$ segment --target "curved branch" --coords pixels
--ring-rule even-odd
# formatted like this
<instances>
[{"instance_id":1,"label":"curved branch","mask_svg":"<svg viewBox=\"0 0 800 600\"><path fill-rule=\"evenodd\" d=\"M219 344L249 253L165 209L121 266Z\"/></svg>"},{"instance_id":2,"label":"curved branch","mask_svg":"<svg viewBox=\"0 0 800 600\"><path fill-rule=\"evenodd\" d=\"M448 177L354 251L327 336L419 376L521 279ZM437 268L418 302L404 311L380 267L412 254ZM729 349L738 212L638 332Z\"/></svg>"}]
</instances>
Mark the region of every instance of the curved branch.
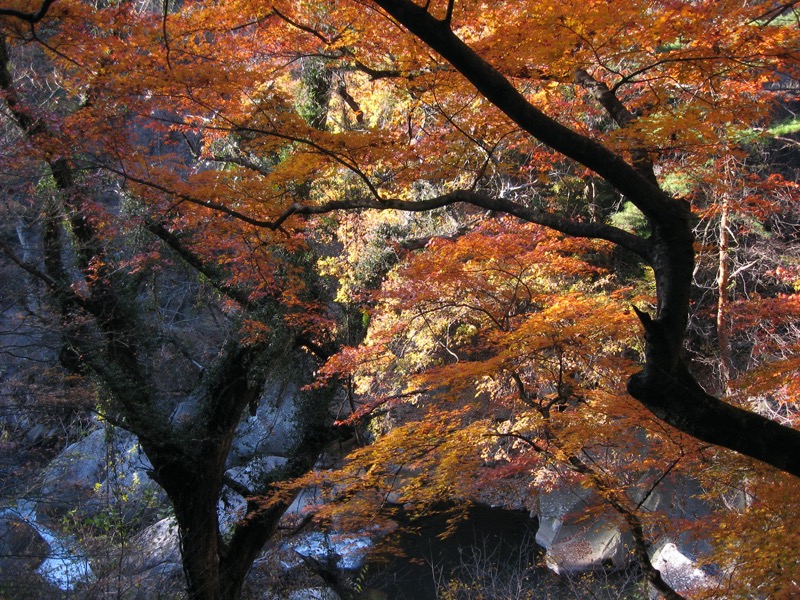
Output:
<instances>
[{"instance_id":1,"label":"curved branch","mask_svg":"<svg viewBox=\"0 0 800 600\"><path fill-rule=\"evenodd\" d=\"M587 89L612 118L617 125L622 128L630 124L636 120L636 116L626 108L616 95L615 90L610 88L604 83L591 75L584 69L578 69L574 77L576 83ZM637 148L632 151L633 159L633 164L639 173L653 183L658 184L653 169L653 164L645 149Z\"/></svg>"},{"instance_id":2,"label":"curved branch","mask_svg":"<svg viewBox=\"0 0 800 600\"><path fill-rule=\"evenodd\" d=\"M410 0L373 0L377 5L448 62L490 102L535 139L592 170L612 185L646 215L651 225L651 237L645 241L601 225L594 236L611 241L642 255L654 270L658 303L656 319L639 315L645 330L645 369L629 379L628 392L662 420L701 440L726 447L771 465L795 476L800 476L800 431L779 424L752 412L736 408L706 393L689 371L682 356L684 336L687 324L695 255L688 203L670 196L653 180L613 151L594 140L562 125L531 104L510 81L465 43L447 26ZM522 218L549 226L570 235L591 236L592 224L572 223L515 205L499 209ZM484 200L471 198L472 203L489 208Z\"/></svg>"},{"instance_id":3,"label":"curved branch","mask_svg":"<svg viewBox=\"0 0 800 600\"><path fill-rule=\"evenodd\" d=\"M332 201L317 205L307 205L297 202L293 203L274 219L256 219L220 203L206 200L175 191L165 186L106 164L97 166L133 182L167 194L183 202L205 207L230 216L255 227L273 230L278 230L292 215L317 215L340 211L364 209L375 210L396 210L410 212L424 212L459 203L465 203L491 211L504 213L528 222L545 226L570 236L606 240L630 251L645 260L649 259L651 249L648 240L607 224L595 222L580 222L537 209L530 208L506 198L490 196L470 190L457 190L431 199L416 201L407 201L396 199L377 199L368 197L352 200Z\"/></svg>"},{"instance_id":4,"label":"curved branch","mask_svg":"<svg viewBox=\"0 0 800 600\"><path fill-rule=\"evenodd\" d=\"M505 213L525 221L545 226L568 235L584 238L602 239L618 245L636 254L645 260L649 259L650 248L647 240L612 226L601 223L589 222L579 222L537 209L527 207L506 198L490 196L470 190L457 190L434 198L418 201L406 201L394 199L375 200L371 199L364 199L349 201L334 201L319 205L310 206L296 203L279 219L282 221L292 214L323 214L339 210L365 209L382 210L391 209L412 212L428 211L457 203L465 203L488 210Z\"/></svg>"},{"instance_id":5,"label":"curved branch","mask_svg":"<svg viewBox=\"0 0 800 600\"><path fill-rule=\"evenodd\" d=\"M532 105L512 83L451 31L448 25L436 19L423 8L408 0L375 0L376 4L444 58L476 88L482 95L531 136L562 154L595 171L631 200L643 213L652 219L684 219L685 204L672 198L620 156L599 143L559 123Z\"/></svg>"},{"instance_id":6,"label":"curved branch","mask_svg":"<svg viewBox=\"0 0 800 600\"><path fill-rule=\"evenodd\" d=\"M661 323L634 307L645 331L646 352L650 357L643 371L632 376L628 383L628 393L639 401L659 419L696 438L712 444L727 448L769 464L787 473L800 477L800 431L767 418L757 413L734 406L705 392L682 361L678 363L676 372L670 373L659 367L663 362L662 355L670 354L669 341Z\"/></svg>"},{"instance_id":7,"label":"curved branch","mask_svg":"<svg viewBox=\"0 0 800 600\"><path fill-rule=\"evenodd\" d=\"M44 18L55 0L44 0L38 11L30 13L23 12L13 9L0 8L0 16L8 16L16 18L31 24L32 25L37 23Z\"/></svg>"}]
</instances>

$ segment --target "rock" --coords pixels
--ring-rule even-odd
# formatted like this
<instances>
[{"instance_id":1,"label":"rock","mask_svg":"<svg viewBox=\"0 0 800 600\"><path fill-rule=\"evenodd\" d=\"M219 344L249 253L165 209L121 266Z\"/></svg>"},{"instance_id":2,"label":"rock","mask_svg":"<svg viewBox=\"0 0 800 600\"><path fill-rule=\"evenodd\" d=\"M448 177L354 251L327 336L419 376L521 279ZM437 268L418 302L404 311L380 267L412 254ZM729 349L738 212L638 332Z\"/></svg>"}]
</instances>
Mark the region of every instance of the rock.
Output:
<instances>
[{"instance_id":1,"label":"rock","mask_svg":"<svg viewBox=\"0 0 800 600\"><path fill-rule=\"evenodd\" d=\"M133 435L118 428L111 430L101 427L84 438L68 447L45 468L42 479L41 495L48 499L37 504L38 521L46 525L55 526L72 511L83 518L92 517L112 507L119 509L119 515L123 523L130 524L149 517L159 505L163 504L164 494L147 475L150 464Z\"/></svg>"},{"instance_id":2,"label":"rock","mask_svg":"<svg viewBox=\"0 0 800 600\"><path fill-rule=\"evenodd\" d=\"M22 518L13 514L5 514L0 517L0 574L13 573L21 569L32 571L36 570L50 554L50 547L34 527Z\"/></svg>"},{"instance_id":3,"label":"rock","mask_svg":"<svg viewBox=\"0 0 800 600\"><path fill-rule=\"evenodd\" d=\"M538 501L539 528L535 541L547 549L546 561L549 567L557 573L601 569L624 569L631 559L632 537L628 531L615 525L620 518L593 490L576 485L566 485L548 492L541 492ZM641 476L640 482L628 491L631 502L646 511L657 512L669 519L694 520L703 518L711 513L711 508L702 498L703 490L697 482L682 475L671 474L661 479L651 474ZM709 551L708 542L696 539L687 533L678 535L672 542L678 551L694 555ZM659 482L654 488L654 479Z\"/></svg>"},{"instance_id":4,"label":"rock","mask_svg":"<svg viewBox=\"0 0 800 600\"><path fill-rule=\"evenodd\" d=\"M295 399L299 392L296 385L289 383L284 385L276 382L266 388L255 415L248 415L238 426L228 459L228 468L244 465L255 456L263 455L282 456L291 448L296 427L294 421L296 410Z\"/></svg>"},{"instance_id":5,"label":"rock","mask_svg":"<svg viewBox=\"0 0 800 600\"><path fill-rule=\"evenodd\" d=\"M708 586L713 583L710 576L696 566L693 560L684 554L674 543L665 541L659 544L651 554L651 561L654 567L660 571L663 579L678 593L695 592ZM657 593L655 596L650 597L660 597Z\"/></svg>"},{"instance_id":6,"label":"rock","mask_svg":"<svg viewBox=\"0 0 800 600\"><path fill-rule=\"evenodd\" d=\"M559 528L552 544L547 548L546 563L553 571L560 574L566 572L580 572L600 569L615 570L623 569L629 564L632 539L629 533L623 531L611 522L591 519L581 522L579 518L568 518Z\"/></svg>"},{"instance_id":7,"label":"rock","mask_svg":"<svg viewBox=\"0 0 800 600\"><path fill-rule=\"evenodd\" d=\"M226 475L236 482L249 488L253 488L255 484L264 479L274 471L286 465L288 459L282 456L260 456L253 459L245 466L234 467L226 471Z\"/></svg>"},{"instance_id":8,"label":"rock","mask_svg":"<svg viewBox=\"0 0 800 600\"><path fill-rule=\"evenodd\" d=\"M103 429L97 429L83 439L69 446L44 469L41 493L48 501L39 503L37 513L41 521L54 525L73 508L85 506L94 493L94 486L104 478L103 467L105 460L105 434Z\"/></svg>"},{"instance_id":9,"label":"rock","mask_svg":"<svg viewBox=\"0 0 800 600\"><path fill-rule=\"evenodd\" d=\"M374 542L374 537L367 533L357 534L327 534L320 532L312 532L297 537L288 543L295 553L324 565L331 565L340 570L356 570L362 565L368 551Z\"/></svg>"},{"instance_id":10,"label":"rock","mask_svg":"<svg viewBox=\"0 0 800 600\"><path fill-rule=\"evenodd\" d=\"M186 427L190 426L198 412L198 402L196 398L190 398L178 404L171 415L170 421L173 426L180 427Z\"/></svg>"},{"instance_id":11,"label":"rock","mask_svg":"<svg viewBox=\"0 0 800 600\"><path fill-rule=\"evenodd\" d=\"M314 510L315 507L324 501L322 492L319 488L312 486L301 490L287 509L283 517L285 521L298 523L308 515L309 511Z\"/></svg>"},{"instance_id":12,"label":"rock","mask_svg":"<svg viewBox=\"0 0 800 600\"><path fill-rule=\"evenodd\" d=\"M682 475L671 474L660 480L658 486L652 489L652 475L633 488L629 493L633 503L640 504L642 509L664 515L669 519L688 521L697 521L705 518L712 514L712 508L704 498L705 491L697 481ZM683 532L684 528L677 527L673 530L678 533L671 541L683 552L693 556L707 553L712 550L711 546L707 541L700 539L688 532ZM646 500L643 494L647 494Z\"/></svg>"},{"instance_id":13,"label":"rock","mask_svg":"<svg viewBox=\"0 0 800 600\"><path fill-rule=\"evenodd\" d=\"M340 596L334 591L328 588L322 587L315 588L309 588L293 591L287 596L287 600L340 600Z\"/></svg>"},{"instance_id":14,"label":"rock","mask_svg":"<svg viewBox=\"0 0 800 600\"><path fill-rule=\"evenodd\" d=\"M59 598L64 597L63 591L57 588L48 576L48 568L54 560L53 555L58 554L60 547L56 544L52 546L35 525L20 513L11 509L0 514L0 597L18 600L39 600L43 598Z\"/></svg>"},{"instance_id":15,"label":"rock","mask_svg":"<svg viewBox=\"0 0 800 600\"><path fill-rule=\"evenodd\" d=\"M136 535L131 541L118 567L112 570L100 583L100 588L109 590L110 598L120 595L128 600L150 600L154 598L176 598L183 597L185 582L181 559L177 527L173 519L167 518L158 522Z\"/></svg>"},{"instance_id":16,"label":"rock","mask_svg":"<svg viewBox=\"0 0 800 600\"><path fill-rule=\"evenodd\" d=\"M25 433L25 441L30 445L36 445L46 440L48 435L49 430L48 427L40 423L34 426Z\"/></svg>"},{"instance_id":17,"label":"rock","mask_svg":"<svg viewBox=\"0 0 800 600\"><path fill-rule=\"evenodd\" d=\"M601 569L621 569L627 567L630 557L631 535L617 527L610 511L596 509L601 501L593 491L576 485L557 489L540 494L538 502L539 527L535 537L536 542L547 550L546 564L557 573Z\"/></svg>"},{"instance_id":18,"label":"rock","mask_svg":"<svg viewBox=\"0 0 800 600\"><path fill-rule=\"evenodd\" d=\"M135 536L130 542L128 551L121 565L121 573L128 575L138 575L154 570L164 571L171 567L182 569L180 548L177 524L173 518L165 518L152 525Z\"/></svg>"},{"instance_id":19,"label":"rock","mask_svg":"<svg viewBox=\"0 0 800 600\"><path fill-rule=\"evenodd\" d=\"M250 490L257 489L257 484L275 470L284 466L287 462L286 457L276 456L263 456L252 459L246 466L234 467L226 471L225 475L231 482L223 488L218 506L218 512L221 531L228 532L244 515L248 504L236 485L238 484Z\"/></svg>"}]
</instances>

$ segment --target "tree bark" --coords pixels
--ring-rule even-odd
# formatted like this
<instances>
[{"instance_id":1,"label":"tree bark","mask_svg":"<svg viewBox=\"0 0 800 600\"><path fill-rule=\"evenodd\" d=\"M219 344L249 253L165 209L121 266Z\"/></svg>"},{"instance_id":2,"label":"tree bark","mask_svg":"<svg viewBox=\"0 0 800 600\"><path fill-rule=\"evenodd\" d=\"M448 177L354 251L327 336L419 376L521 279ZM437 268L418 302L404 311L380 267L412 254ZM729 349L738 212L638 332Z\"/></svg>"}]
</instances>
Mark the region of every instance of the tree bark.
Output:
<instances>
[{"instance_id":1,"label":"tree bark","mask_svg":"<svg viewBox=\"0 0 800 600\"><path fill-rule=\"evenodd\" d=\"M725 394L729 389L729 383L733 375L731 340L731 327L729 311L731 275L730 276L731 259L729 252L730 239L729 224L729 203L727 197L723 197L721 201L720 213L718 263L717 290L718 294L716 319L718 346L720 357L720 378Z\"/></svg>"}]
</instances>

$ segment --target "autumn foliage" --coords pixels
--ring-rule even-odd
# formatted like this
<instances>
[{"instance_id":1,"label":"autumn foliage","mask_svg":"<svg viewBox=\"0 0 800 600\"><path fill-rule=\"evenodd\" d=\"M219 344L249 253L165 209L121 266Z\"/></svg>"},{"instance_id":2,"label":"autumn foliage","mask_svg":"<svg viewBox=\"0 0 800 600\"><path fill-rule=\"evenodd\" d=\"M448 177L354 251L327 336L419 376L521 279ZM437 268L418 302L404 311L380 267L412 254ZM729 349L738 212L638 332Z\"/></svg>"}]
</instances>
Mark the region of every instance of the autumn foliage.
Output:
<instances>
[{"instance_id":1,"label":"autumn foliage","mask_svg":"<svg viewBox=\"0 0 800 600\"><path fill-rule=\"evenodd\" d=\"M43 283L53 296L106 322L92 308L120 274L132 280L181 260L210 284L243 352L256 352L288 327L297 346L320 361L309 390L338 385L350 408L337 421L356 430L360 446L333 472L315 472L282 488L319 484L333 501L318 514L358 528L389 503L425 510L445 500L506 504L569 481L593 488L634 537L647 580L669 596L648 567L646 544L676 525L633 499L671 473L699 482L718 511L707 523L691 524L699 538L713 539L714 552L703 558L726 574L708 594L731 598L745 589L791 598L800 566L790 552L797 528L798 366L800 300L797 163L795 138L770 131L776 120L798 108L797 3L673 0L506 2L378 0L159 3L8 0L0 5L3 170L15 197L3 212L40 214L74 241L60 273L46 252L37 263L4 241L4 254ZM746 500L726 510L724 498L735 488ZM42 201L43 187L55 188L57 201Z\"/></svg>"}]
</instances>

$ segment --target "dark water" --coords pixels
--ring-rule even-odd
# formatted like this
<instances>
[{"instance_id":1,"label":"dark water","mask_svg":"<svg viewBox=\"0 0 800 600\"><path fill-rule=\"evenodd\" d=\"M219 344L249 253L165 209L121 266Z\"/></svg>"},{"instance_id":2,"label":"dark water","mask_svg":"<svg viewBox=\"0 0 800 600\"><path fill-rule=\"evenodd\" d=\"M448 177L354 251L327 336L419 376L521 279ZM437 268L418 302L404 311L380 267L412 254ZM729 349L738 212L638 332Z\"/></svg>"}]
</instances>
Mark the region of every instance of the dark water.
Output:
<instances>
[{"instance_id":1,"label":"dark water","mask_svg":"<svg viewBox=\"0 0 800 600\"><path fill-rule=\"evenodd\" d=\"M513 511L474 505L460 511L450 510L412 519L399 515L400 531L386 539L371 555L363 575L363 587L378 591L370 597L391 600L425 600L440 597L448 590L454 598L467 595L465 587L458 590L458 586L467 586L475 598L480 590L486 598L523 598L543 580L554 581L554 575L539 565L544 550L535 544L534 537L539 523L525 511Z\"/></svg>"}]
</instances>

